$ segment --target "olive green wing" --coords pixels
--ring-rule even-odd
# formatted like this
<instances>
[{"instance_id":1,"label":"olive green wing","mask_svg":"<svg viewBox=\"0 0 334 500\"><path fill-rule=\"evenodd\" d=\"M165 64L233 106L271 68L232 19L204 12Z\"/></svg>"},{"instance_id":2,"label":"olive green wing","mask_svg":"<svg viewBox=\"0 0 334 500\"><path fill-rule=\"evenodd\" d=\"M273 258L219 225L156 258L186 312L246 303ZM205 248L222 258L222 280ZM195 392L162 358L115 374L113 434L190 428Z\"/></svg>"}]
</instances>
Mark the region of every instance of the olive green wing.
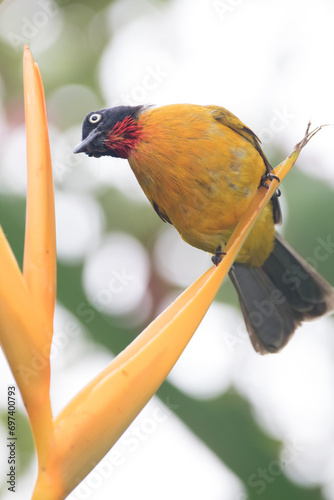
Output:
<instances>
[{"instance_id":1,"label":"olive green wing","mask_svg":"<svg viewBox=\"0 0 334 500\"><path fill-rule=\"evenodd\" d=\"M222 124L230 128L242 136L253 145L263 159L266 169L268 173L272 171L272 167L269 162L261 147L260 142L261 142L254 132L245 125L232 113L225 108L211 105L205 107L211 112L214 119L218 121ZM276 194L272 199L274 219L275 223L279 224L282 220L281 212L279 203Z\"/></svg>"},{"instance_id":2,"label":"olive green wing","mask_svg":"<svg viewBox=\"0 0 334 500\"><path fill-rule=\"evenodd\" d=\"M265 164L267 172L271 172L272 168L260 145L260 140L253 131L243 124L236 116L226 109L222 107L212 106L205 106L211 113L214 118L221 123L226 126L227 126L242 136L252 144L261 156Z\"/></svg>"}]
</instances>

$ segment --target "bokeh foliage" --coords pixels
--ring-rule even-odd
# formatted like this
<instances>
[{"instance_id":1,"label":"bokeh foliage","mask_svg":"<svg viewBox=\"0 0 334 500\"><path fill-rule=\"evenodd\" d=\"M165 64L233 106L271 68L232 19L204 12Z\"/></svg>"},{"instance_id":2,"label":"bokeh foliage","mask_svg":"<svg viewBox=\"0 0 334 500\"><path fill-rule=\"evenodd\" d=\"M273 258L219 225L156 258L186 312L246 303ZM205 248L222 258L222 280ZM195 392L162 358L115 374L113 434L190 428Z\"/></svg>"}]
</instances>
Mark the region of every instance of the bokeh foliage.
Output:
<instances>
[{"instance_id":1,"label":"bokeh foliage","mask_svg":"<svg viewBox=\"0 0 334 500\"><path fill-rule=\"evenodd\" d=\"M323 498L319 488L305 488L290 481L282 474L276 477L273 484L268 484L265 494L261 495L247 483L254 471L267 467L270 462L278 460L282 444L269 437L256 421L249 403L232 388L216 399L203 401L187 396L166 381L157 394L164 400L168 395L177 407L175 413L244 483L250 499L265 498L269 500L291 499L296 500L319 500ZM46 99L62 86L71 84L88 86L95 94L97 101L103 106L109 106L103 100L98 77L98 63L105 47L113 35L106 20L105 10L112 2L105 0L58 1L63 21L61 32L56 42L46 51L37 56L46 90ZM312 256L316 240L320 235L325 241L329 234L334 240L334 227L328 223L327 213L333 213L334 203L333 190L323 182L310 178L299 169L291 173L282 188L288 204L290 214L285 229L285 235L290 243L305 257ZM78 310L78 304L88 302L82 286L82 264L71 265L58 262L58 301L83 323L88 334L98 343L116 355L140 332L140 325L129 327L126 320L101 313L96 309L93 321L87 323ZM104 213L108 232L123 230L139 239L151 256L156 234L163 224L149 206L128 198L114 188L108 188L96 194ZM1 76L3 87L4 114L13 128L23 123L22 72L22 51L0 41ZM0 192L0 222L21 266L23 251L25 210L25 203L22 197ZM23 415L18 415L20 422L19 432L27 437L21 444L20 454L23 473L32 455L32 444L26 419ZM64 130L80 123L80 115L70 109L67 115L52 110L50 118L57 128ZM156 302L151 320L157 311L159 298L175 289L153 270L149 286L155 291ZM237 306L236 296L230 284L225 283L216 300L223 300ZM318 270L334 284L334 269L329 260L320 261ZM282 160L288 151L275 152L273 162ZM298 163L302 167L302 156ZM270 159L270 149L266 151Z\"/></svg>"}]
</instances>

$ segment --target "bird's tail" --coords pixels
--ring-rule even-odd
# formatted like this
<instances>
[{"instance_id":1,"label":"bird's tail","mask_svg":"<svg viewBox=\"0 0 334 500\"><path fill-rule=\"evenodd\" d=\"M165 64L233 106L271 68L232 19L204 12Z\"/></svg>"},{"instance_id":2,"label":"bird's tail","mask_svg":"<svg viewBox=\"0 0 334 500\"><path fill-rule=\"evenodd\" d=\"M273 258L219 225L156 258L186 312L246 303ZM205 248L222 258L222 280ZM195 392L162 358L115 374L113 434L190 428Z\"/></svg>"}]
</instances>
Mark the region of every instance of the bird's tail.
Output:
<instances>
[{"instance_id":1,"label":"bird's tail","mask_svg":"<svg viewBox=\"0 0 334 500\"><path fill-rule=\"evenodd\" d=\"M323 278L276 233L274 249L262 267L251 268L241 264L235 263L229 274L231 280L237 291L246 326L255 350L261 354L276 352L286 345L295 330L301 323L321 316L334 309L334 290L327 281Z\"/></svg>"}]
</instances>

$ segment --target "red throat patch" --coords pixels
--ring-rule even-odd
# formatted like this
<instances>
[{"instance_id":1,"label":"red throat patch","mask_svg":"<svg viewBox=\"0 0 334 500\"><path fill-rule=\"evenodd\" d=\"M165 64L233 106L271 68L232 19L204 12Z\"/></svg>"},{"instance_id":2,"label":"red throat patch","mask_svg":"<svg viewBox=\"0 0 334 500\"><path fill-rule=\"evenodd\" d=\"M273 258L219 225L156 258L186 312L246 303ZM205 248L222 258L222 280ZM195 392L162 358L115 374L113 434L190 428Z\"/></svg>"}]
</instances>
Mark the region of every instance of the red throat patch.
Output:
<instances>
[{"instance_id":1,"label":"red throat patch","mask_svg":"<svg viewBox=\"0 0 334 500\"><path fill-rule=\"evenodd\" d=\"M142 135L142 131L135 120L131 116L127 116L122 122L117 122L113 129L109 131L105 140L105 145L114 151L116 156L122 158L127 159L130 155L133 148L138 144L141 139Z\"/></svg>"}]
</instances>

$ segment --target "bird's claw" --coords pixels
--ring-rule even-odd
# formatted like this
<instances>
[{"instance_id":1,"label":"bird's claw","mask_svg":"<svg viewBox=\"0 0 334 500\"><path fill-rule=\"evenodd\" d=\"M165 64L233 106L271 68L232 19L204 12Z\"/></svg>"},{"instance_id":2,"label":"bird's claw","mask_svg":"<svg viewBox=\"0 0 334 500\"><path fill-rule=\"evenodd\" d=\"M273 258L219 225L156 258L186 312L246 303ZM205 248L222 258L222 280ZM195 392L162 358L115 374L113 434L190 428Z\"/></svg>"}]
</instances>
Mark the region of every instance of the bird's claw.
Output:
<instances>
[{"instance_id":1,"label":"bird's claw","mask_svg":"<svg viewBox=\"0 0 334 500\"><path fill-rule=\"evenodd\" d=\"M266 172L261 178L259 185L259 187L263 186L264 187L267 189L269 189L269 187L267 183L266 182L267 180L271 180L275 179L279 182L280 182L280 178L277 176L269 172ZM276 196L280 196L280 194L279 195ZM278 192L280 193L280 191Z\"/></svg>"},{"instance_id":2,"label":"bird's claw","mask_svg":"<svg viewBox=\"0 0 334 500\"><path fill-rule=\"evenodd\" d=\"M222 260L222 256L227 254L225 253L227 252L222 252L222 246L221 248L220 244L215 252L215 254L211 259L212 261L215 266L219 266L218 265Z\"/></svg>"}]
</instances>

